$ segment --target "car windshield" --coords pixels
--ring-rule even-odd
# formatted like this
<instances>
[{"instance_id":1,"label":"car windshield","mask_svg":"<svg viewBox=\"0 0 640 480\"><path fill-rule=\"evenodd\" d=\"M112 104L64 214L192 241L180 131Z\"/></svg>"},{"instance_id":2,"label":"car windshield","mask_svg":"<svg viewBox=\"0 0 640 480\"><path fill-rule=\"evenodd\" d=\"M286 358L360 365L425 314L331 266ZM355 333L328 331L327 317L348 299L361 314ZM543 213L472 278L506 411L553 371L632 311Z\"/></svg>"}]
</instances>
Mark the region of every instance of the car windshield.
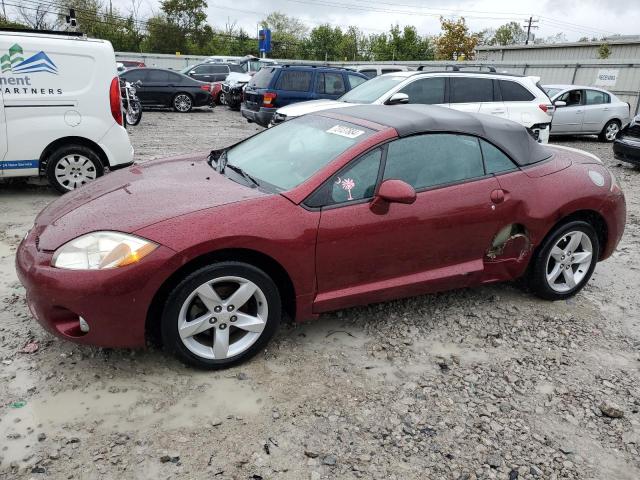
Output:
<instances>
[{"instance_id":1,"label":"car windshield","mask_svg":"<svg viewBox=\"0 0 640 480\"><path fill-rule=\"evenodd\" d=\"M337 100L349 103L368 104L372 103L407 78L403 76L384 75L372 79L365 82L348 92Z\"/></svg>"},{"instance_id":2,"label":"car windshield","mask_svg":"<svg viewBox=\"0 0 640 480\"><path fill-rule=\"evenodd\" d=\"M544 89L547 94L550 98L554 97L555 95L562 91L562 89L560 88L544 87Z\"/></svg>"},{"instance_id":3,"label":"car windshield","mask_svg":"<svg viewBox=\"0 0 640 480\"><path fill-rule=\"evenodd\" d=\"M193 67L194 66L188 66L186 67L181 70L180 69L180 73L185 74L190 71Z\"/></svg>"},{"instance_id":4,"label":"car windshield","mask_svg":"<svg viewBox=\"0 0 640 480\"><path fill-rule=\"evenodd\" d=\"M255 179L255 183L268 190L276 192L289 190L301 184L349 148L371 135L373 131L364 127L340 120L310 115L295 119L266 130L230 148L226 153L226 171L229 165L235 174L241 168L245 178Z\"/></svg>"}]
</instances>

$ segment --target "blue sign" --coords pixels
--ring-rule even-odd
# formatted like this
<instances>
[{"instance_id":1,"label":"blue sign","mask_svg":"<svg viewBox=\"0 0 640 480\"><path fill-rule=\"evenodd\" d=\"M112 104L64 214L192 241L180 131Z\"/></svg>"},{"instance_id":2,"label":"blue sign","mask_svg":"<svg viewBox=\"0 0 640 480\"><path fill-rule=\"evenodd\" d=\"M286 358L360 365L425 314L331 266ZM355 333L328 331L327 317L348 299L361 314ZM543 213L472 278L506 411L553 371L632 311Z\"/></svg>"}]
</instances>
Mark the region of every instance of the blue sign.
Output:
<instances>
[{"instance_id":1,"label":"blue sign","mask_svg":"<svg viewBox=\"0 0 640 480\"><path fill-rule=\"evenodd\" d=\"M263 29L259 31L259 52L271 52L271 31L268 29Z\"/></svg>"}]
</instances>

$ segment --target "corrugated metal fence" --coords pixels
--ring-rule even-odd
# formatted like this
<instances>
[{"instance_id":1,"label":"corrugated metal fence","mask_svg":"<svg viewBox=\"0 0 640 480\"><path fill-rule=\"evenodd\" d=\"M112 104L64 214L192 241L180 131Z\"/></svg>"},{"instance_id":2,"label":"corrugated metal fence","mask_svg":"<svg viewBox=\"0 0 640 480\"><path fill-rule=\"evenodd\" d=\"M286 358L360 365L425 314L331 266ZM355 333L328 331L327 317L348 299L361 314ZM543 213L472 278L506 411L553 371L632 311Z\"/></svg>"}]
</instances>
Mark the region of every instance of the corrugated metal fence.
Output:
<instances>
[{"instance_id":1,"label":"corrugated metal fence","mask_svg":"<svg viewBox=\"0 0 640 480\"><path fill-rule=\"evenodd\" d=\"M443 70L455 65L466 65L470 70L490 66L494 66L498 72L502 72L538 76L543 84L572 84L601 87L614 93L622 100L630 104L632 114L638 114L640 107L640 58L628 59L586 60L582 61L562 60L494 62L490 61L462 63L434 61L424 62L373 62L377 64L398 64L416 68L422 65L424 70L431 71ZM149 67L171 68L177 70L202 61L207 57L187 55L178 56L174 55L116 52L117 60L141 60ZM281 63L300 63L321 65L325 62L293 60L277 60ZM329 65L340 66L350 66L368 62L329 62Z\"/></svg>"}]
</instances>

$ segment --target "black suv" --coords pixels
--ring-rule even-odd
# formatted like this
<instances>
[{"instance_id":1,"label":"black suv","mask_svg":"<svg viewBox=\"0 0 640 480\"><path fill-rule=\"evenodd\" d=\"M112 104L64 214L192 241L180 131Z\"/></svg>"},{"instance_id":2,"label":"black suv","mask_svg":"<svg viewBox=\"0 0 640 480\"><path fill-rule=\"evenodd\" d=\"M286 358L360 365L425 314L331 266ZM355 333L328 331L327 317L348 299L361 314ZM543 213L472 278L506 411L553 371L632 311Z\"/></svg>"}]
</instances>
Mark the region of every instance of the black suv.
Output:
<instances>
[{"instance_id":1,"label":"black suv","mask_svg":"<svg viewBox=\"0 0 640 480\"><path fill-rule=\"evenodd\" d=\"M320 99L328 99L335 100L353 88L367 81L368 77L360 73L343 68L308 65L278 65L276 66L263 66L252 78L245 90L244 101L241 108L242 115L250 122L255 122L265 127L269 125L273 115L278 108L297 102Z\"/></svg>"}]
</instances>

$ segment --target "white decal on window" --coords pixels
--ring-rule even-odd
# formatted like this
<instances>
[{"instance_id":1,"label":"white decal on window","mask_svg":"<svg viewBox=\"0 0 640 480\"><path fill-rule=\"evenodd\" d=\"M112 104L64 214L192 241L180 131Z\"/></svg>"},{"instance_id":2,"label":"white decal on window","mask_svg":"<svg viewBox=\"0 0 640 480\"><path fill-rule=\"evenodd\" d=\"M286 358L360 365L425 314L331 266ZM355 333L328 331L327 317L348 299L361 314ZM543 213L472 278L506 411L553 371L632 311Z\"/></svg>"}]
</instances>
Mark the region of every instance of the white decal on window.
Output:
<instances>
[{"instance_id":1,"label":"white decal on window","mask_svg":"<svg viewBox=\"0 0 640 480\"><path fill-rule=\"evenodd\" d=\"M336 125L327 130L327 133L330 133L342 136L348 138L356 138L361 135L365 133L364 131L340 125Z\"/></svg>"}]
</instances>

